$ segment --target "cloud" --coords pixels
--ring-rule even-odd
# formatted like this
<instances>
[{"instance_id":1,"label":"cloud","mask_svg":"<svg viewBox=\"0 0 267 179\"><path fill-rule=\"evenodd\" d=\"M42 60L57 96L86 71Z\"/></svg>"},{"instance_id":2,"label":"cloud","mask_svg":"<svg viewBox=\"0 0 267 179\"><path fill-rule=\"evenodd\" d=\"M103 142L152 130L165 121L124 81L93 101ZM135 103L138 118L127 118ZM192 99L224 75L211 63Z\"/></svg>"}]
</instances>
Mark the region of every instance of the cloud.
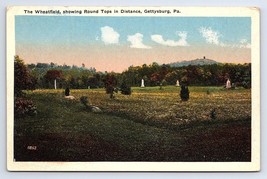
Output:
<instances>
[{"instance_id":1,"label":"cloud","mask_svg":"<svg viewBox=\"0 0 267 179\"><path fill-rule=\"evenodd\" d=\"M222 37L221 33L217 31L215 31L210 27L201 27L199 30L200 34L201 32L202 37L204 37L207 43L217 45L223 47L240 48L251 48L251 44L249 43L248 43L247 39L241 39L238 43L234 44L229 44L223 43L220 39L220 37Z\"/></svg>"},{"instance_id":2,"label":"cloud","mask_svg":"<svg viewBox=\"0 0 267 179\"><path fill-rule=\"evenodd\" d=\"M179 32L181 31L177 32L177 35L181 38L177 41L171 40L164 40L162 36L163 35L154 34L156 35L151 35L151 39L155 42L162 45L169 46L189 46L189 45L186 40L187 38L187 32Z\"/></svg>"},{"instance_id":3,"label":"cloud","mask_svg":"<svg viewBox=\"0 0 267 179\"><path fill-rule=\"evenodd\" d=\"M119 42L119 40L120 34L113 29L112 27L106 26L105 27L101 27L101 39L106 45L111 44L118 44Z\"/></svg>"},{"instance_id":4,"label":"cloud","mask_svg":"<svg viewBox=\"0 0 267 179\"><path fill-rule=\"evenodd\" d=\"M251 44L249 43L247 39L241 39L238 46L240 47L238 48L251 48Z\"/></svg>"},{"instance_id":5,"label":"cloud","mask_svg":"<svg viewBox=\"0 0 267 179\"><path fill-rule=\"evenodd\" d=\"M223 46L225 44L220 43L219 37L220 38L222 36L219 32L212 30L209 26L208 28L206 27L201 27L199 30L200 34L201 32L202 37L204 37L207 43L212 44L219 45Z\"/></svg>"},{"instance_id":6,"label":"cloud","mask_svg":"<svg viewBox=\"0 0 267 179\"><path fill-rule=\"evenodd\" d=\"M143 35L141 33L137 33L133 35L128 35L127 42L128 40L131 44L130 48L131 47L132 48L137 48L150 49L151 47L144 44L143 43Z\"/></svg>"}]
</instances>

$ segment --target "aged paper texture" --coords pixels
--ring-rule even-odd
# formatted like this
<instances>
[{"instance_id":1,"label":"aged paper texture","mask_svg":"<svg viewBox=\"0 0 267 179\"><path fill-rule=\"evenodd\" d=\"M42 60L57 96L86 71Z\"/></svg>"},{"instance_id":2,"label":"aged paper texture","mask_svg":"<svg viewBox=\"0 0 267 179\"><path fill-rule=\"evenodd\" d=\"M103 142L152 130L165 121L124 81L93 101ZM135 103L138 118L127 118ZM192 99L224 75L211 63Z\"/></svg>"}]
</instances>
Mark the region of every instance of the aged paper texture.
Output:
<instances>
[{"instance_id":1,"label":"aged paper texture","mask_svg":"<svg viewBox=\"0 0 267 179\"><path fill-rule=\"evenodd\" d=\"M114 7L12 6L7 8L7 58L7 168L11 171L260 171L260 15L259 9L254 7Z\"/></svg>"}]
</instances>

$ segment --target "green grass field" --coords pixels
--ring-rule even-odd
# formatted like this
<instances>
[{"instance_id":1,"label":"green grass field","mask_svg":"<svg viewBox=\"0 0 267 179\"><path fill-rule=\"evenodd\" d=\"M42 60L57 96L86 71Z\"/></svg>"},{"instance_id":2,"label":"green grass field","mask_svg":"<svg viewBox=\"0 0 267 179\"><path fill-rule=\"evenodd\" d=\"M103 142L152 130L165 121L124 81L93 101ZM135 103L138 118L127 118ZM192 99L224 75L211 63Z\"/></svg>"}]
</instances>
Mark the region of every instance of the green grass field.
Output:
<instances>
[{"instance_id":1,"label":"green grass field","mask_svg":"<svg viewBox=\"0 0 267 179\"><path fill-rule=\"evenodd\" d=\"M116 99L110 99L103 89L71 90L71 95L75 96L75 100L64 99L64 90L41 90L27 91L26 96L34 101L37 107L37 115L14 119L14 126L15 160L20 161L251 161L251 91L246 89L227 90L220 87L189 87L190 93L190 99L186 102L181 101L179 96L180 88L168 86L159 91L159 87L134 88L131 96L116 94ZM91 104L101 108L102 113L93 113L86 110L79 100L81 96L87 96ZM212 119L210 113L214 108L216 112L216 119ZM35 146L34 151L28 146Z\"/></svg>"}]
</instances>

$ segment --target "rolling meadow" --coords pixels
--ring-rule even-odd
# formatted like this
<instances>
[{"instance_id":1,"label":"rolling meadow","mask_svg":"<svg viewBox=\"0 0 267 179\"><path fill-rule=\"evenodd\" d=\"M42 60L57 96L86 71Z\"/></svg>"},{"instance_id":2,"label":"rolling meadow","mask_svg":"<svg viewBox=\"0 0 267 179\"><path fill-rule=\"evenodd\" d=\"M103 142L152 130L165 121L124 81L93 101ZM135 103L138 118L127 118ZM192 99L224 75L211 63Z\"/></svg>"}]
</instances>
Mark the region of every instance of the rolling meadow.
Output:
<instances>
[{"instance_id":1,"label":"rolling meadow","mask_svg":"<svg viewBox=\"0 0 267 179\"><path fill-rule=\"evenodd\" d=\"M70 93L75 99L64 99L64 89L57 89L29 90L25 91L25 98L31 99L36 106L37 110L35 114L16 118L14 122L14 153L16 161L251 161L251 90L240 87L234 90L211 86L189 86L190 96L189 101L180 101L180 87L172 86L165 86L161 89L157 87L132 87L132 95L115 94L115 99L110 99L104 88L92 89L71 89ZM86 96L90 104L100 108L101 112L90 112L80 101L81 96Z\"/></svg>"}]
</instances>

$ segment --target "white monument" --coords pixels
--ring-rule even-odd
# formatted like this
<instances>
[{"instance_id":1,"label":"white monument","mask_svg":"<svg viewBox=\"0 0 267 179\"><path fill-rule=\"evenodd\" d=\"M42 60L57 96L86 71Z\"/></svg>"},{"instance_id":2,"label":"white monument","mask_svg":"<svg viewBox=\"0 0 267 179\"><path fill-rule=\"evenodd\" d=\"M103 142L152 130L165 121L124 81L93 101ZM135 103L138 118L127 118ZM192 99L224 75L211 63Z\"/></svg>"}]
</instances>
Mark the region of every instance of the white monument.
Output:
<instances>
[{"instance_id":1,"label":"white monument","mask_svg":"<svg viewBox=\"0 0 267 179\"><path fill-rule=\"evenodd\" d=\"M226 83L226 89L232 88L231 87L231 83L229 79L228 79Z\"/></svg>"},{"instance_id":2,"label":"white monument","mask_svg":"<svg viewBox=\"0 0 267 179\"><path fill-rule=\"evenodd\" d=\"M178 79L176 82L176 86L180 86L179 81Z\"/></svg>"},{"instance_id":3,"label":"white monument","mask_svg":"<svg viewBox=\"0 0 267 179\"><path fill-rule=\"evenodd\" d=\"M141 87L145 87L144 83L144 79L142 79L141 82Z\"/></svg>"},{"instance_id":4,"label":"white monument","mask_svg":"<svg viewBox=\"0 0 267 179\"><path fill-rule=\"evenodd\" d=\"M54 81L54 88L57 89L57 87L56 78Z\"/></svg>"}]
</instances>

